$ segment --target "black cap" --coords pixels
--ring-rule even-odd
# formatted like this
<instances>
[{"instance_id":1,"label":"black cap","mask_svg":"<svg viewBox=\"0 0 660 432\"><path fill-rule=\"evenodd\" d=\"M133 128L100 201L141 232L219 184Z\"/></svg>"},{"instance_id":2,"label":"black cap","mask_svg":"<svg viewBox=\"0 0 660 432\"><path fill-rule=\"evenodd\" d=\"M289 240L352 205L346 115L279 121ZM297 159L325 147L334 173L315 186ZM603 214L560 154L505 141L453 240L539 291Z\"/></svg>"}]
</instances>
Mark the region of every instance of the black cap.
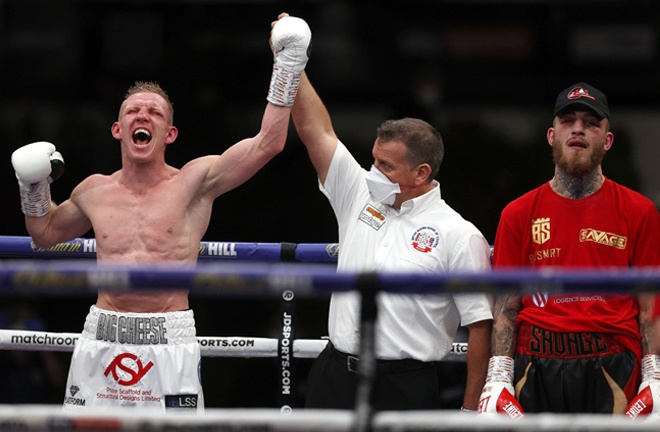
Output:
<instances>
[{"instance_id":1,"label":"black cap","mask_svg":"<svg viewBox=\"0 0 660 432\"><path fill-rule=\"evenodd\" d=\"M570 105L579 104L586 106L592 110L601 117L609 119L609 109L607 100L605 94L594 87L582 82L564 89L558 96L555 105L553 117L557 115L561 111Z\"/></svg>"}]
</instances>

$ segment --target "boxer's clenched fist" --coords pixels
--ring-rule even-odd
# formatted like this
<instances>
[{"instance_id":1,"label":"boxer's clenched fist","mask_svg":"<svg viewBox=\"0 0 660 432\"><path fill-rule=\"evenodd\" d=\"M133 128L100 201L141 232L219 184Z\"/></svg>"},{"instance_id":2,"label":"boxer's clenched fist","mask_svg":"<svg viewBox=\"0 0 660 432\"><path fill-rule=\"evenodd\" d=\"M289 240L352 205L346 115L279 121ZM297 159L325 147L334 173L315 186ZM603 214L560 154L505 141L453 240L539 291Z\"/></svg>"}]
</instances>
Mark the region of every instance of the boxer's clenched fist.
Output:
<instances>
[{"instance_id":1,"label":"boxer's clenched fist","mask_svg":"<svg viewBox=\"0 0 660 432\"><path fill-rule=\"evenodd\" d=\"M506 415L514 419L518 419L524 417L524 411L515 396L515 391L513 387L513 372L514 361L511 357L505 356L494 356L490 358L486 381L479 400L478 411L481 414L501 414Z\"/></svg>"},{"instance_id":2,"label":"boxer's clenched fist","mask_svg":"<svg viewBox=\"0 0 660 432\"><path fill-rule=\"evenodd\" d=\"M273 49L274 61L273 70L267 100L275 105L284 106L292 106L296 95L302 73L308 61L311 44L311 30L305 21L297 17L284 16L275 23L271 32L271 44Z\"/></svg>"},{"instance_id":3,"label":"boxer's clenched fist","mask_svg":"<svg viewBox=\"0 0 660 432\"><path fill-rule=\"evenodd\" d=\"M22 210L25 215L33 217L42 217L51 210L50 188L49 184L61 176L64 169L64 163L62 155L58 152L53 144L46 142L37 142L23 146L12 153L11 160L18 180L21 199Z\"/></svg>"},{"instance_id":4,"label":"boxer's clenched fist","mask_svg":"<svg viewBox=\"0 0 660 432\"><path fill-rule=\"evenodd\" d=\"M625 413L627 417L636 418L639 416L651 415L656 416L660 414L660 356L652 354L648 354L642 358L642 382L639 388L639 391L635 398L630 402Z\"/></svg>"}]
</instances>

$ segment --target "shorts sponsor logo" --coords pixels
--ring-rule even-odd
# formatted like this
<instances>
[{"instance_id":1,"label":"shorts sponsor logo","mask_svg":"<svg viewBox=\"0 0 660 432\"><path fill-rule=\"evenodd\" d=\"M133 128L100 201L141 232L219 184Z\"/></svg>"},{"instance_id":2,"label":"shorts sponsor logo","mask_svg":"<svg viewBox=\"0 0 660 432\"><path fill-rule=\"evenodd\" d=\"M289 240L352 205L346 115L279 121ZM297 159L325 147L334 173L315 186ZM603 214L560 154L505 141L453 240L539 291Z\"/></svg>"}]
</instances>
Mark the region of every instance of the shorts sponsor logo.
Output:
<instances>
[{"instance_id":1,"label":"shorts sponsor logo","mask_svg":"<svg viewBox=\"0 0 660 432\"><path fill-rule=\"evenodd\" d=\"M179 395L165 395L165 405L166 409L193 409L197 408L198 402L198 395L194 394L181 394Z\"/></svg>"},{"instance_id":2,"label":"shorts sponsor logo","mask_svg":"<svg viewBox=\"0 0 660 432\"><path fill-rule=\"evenodd\" d=\"M150 361L145 365L144 365L139 357L132 353L122 353L113 359L113 361L109 364L104 373L106 377L111 374L113 379L119 384L123 386L131 386L135 384L153 367L154 363ZM128 365L123 362L126 359L130 360Z\"/></svg>"},{"instance_id":3,"label":"shorts sponsor logo","mask_svg":"<svg viewBox=\"0 0 660 432\"><path fill-rule=\"evenodd\" d=\"M152 390L128 388L130 389L118 389L111 387L106 387L106 389L97 393L95 398L99 400L103 399L127 402L132 404L143 403L156 403L160 404L161 400L161 396L155 395L153 394Z\"/></svg>"},{"instance_id":4,"label":"shorts sponsor logo","mask_svg":"<svg viewBox=\"0 0 660 432\"><path fill-rule=\"evenodd\" d=\"M81 406L85 406L86 404L86 400L81 398L75 398L76 394L80 391L79 387L75 385L71 385L69 388L69 392L70 396L66 396L64 399L64 404L69 405Z\"/></svg>"},{"instance_id":5,"label":"shorts sponsor logo","mask_svg":"<svg viewBox=\"0 0 660 432\"><path fill-rule=\"evenodd\" d=\"M605 337L599 333L579 332L566 333L549 331L532 325L528 349L531 354L548 356L573 357L580 357L601 354L610 352L610 348Z\"/></svg>"},{"instance_id":6,"label":"shorts sponsor logo","mask_svg":"<svg viewBox=\"0 0 660 432\"><path fill-rule=\"evenodd\" d=\"M86 400L78 398L69 397L65 397L64 402L64 404L69 405L81 406L85 406L86 404Z\"/></svg>"},{"instance_id":7,"label":"shorts sponsor logo","mask_svg":"<svg viewBox=\"0 0 660 432\"><path fill-rule=\"evenodd\" d=\"M108 342L117 342L124 345L128 344L133 345L149 345L168 344L167 336L166 317L150 317L128 316L100 313L98 317L96 328L96 339Z\"/></svg>"}]
</instances>

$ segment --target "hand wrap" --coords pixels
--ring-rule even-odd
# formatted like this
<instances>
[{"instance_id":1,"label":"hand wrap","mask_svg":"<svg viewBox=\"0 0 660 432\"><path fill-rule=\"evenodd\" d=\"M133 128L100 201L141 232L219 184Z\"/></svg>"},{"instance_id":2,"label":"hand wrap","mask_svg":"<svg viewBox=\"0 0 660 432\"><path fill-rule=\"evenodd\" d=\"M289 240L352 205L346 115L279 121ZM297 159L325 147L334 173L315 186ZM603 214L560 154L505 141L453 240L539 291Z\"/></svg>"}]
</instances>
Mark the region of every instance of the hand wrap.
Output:
<instances>
[{"instance_id":1,"label":"hand wrap","mask_svg":"<svg viewBox=\"0 0 660 432\"><path fill-rule=\"evenodd\" d=\"M514 361L511 357L505 356L492 356L489 361L488 371L486 381L479 402L478 410L480 414L503 414L515 419L521 419L525 413L515 397L515 391L513 387L514 367Z\"/></svg>"},{"instance_id":2,"label":"hand wrap","mask_svg":"<svg viewBox=\"0 0 660 432\"><path fill-rule=\"evenodd\" d=\"M629 404L625 413L627 417L635 418L641 415L657 415L660 411L660 356L649 354L642 358L642 381L637 395Z\"/></svg>"},{"instance_id":3,"label":"hand wrap","mask_svg":"<svg viewBox=\"0 0 660 432\"><path fill-rule=\"evenodd\" d=\"M275 25L271 33L271 39L274 56L274 62L267 100L275 105L288 107L292 106L299 87L300 78L308 60L311 43L311 31L305 21L299 18L286 16L280 19Z\"/></svg>"}]
</instances>

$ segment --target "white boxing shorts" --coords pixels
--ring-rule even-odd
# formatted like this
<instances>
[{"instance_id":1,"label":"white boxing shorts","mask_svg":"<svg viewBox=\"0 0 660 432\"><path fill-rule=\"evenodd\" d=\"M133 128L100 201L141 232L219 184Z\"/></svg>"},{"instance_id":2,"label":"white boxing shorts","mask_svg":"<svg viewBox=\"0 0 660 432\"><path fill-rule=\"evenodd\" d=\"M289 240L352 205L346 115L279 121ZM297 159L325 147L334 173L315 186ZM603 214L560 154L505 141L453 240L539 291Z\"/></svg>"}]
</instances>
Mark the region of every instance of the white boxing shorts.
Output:
<instances>
[{"instance_id":1,"label":"white boxing shorts","mask_svg":"<svg viewBox=\"0 0 660 432\"><path fill-rule=\"evenodd\" d=\"M64 410L71 411L92 407L127 407L154 408L162 410L203 410L204 406L200 372L201 358L192 310L161 313L128 313L108 311L92 306L86 320L81 337L77 342L72 356L65 393Z\"/></svg>"}]
</instances>

